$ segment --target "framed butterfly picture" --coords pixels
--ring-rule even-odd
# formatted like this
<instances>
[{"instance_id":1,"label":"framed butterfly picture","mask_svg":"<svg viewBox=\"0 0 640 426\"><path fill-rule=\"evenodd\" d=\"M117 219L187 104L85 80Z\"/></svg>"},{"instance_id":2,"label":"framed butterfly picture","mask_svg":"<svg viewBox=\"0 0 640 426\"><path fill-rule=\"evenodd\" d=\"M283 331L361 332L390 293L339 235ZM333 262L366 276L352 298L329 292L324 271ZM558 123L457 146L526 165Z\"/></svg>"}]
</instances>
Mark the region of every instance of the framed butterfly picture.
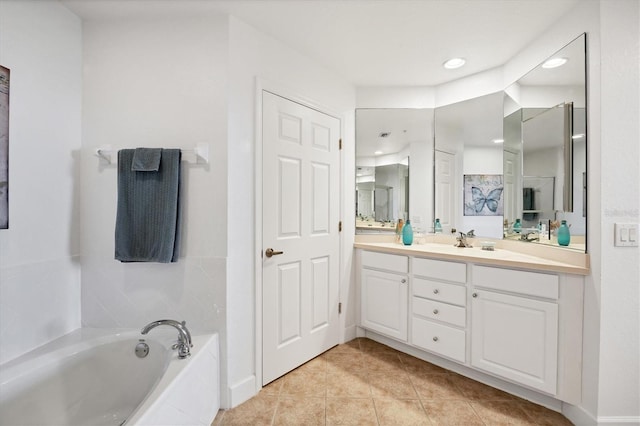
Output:
<instances>
[{"instance_id":1,"label":"framed butterfly picture","mask_svg":"<svg viewBox=\"0 0 640 426\"><path fill-rule=\"evenodd\" d=\"M503 175L464 175L464 216L503 216Z\"/></svg>"}]
</instances>

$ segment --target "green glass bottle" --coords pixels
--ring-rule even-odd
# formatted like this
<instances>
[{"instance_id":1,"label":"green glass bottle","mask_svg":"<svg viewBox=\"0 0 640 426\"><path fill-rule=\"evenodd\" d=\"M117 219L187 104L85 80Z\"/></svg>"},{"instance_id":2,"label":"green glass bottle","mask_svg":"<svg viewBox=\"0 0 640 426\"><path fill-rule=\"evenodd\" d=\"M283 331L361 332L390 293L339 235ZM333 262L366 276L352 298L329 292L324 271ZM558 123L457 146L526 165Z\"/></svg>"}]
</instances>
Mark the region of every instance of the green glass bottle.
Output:
<instances>
[{"instance_id":1,"label":"green glass bottle","mask_svg":"<svg viewBox=\"0 0 640 426\"><path fill-rule=\"evenodd\" d=\"M557 232L557 240L559 245L562 246L569 246L571 237L570 235L570 231L569 227L566 222L566 220L561 220L561 224Z\"/></svg>"}]
</instances>

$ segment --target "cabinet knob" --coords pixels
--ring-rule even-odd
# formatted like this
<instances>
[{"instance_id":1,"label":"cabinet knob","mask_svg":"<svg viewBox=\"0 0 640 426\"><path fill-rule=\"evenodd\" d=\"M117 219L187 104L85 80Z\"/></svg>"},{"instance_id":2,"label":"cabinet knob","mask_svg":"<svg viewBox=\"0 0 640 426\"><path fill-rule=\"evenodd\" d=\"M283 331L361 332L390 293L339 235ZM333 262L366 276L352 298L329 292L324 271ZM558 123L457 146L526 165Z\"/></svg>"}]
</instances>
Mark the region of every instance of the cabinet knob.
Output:
<instances>
[{"instance_id":1,"label":"cabinet knob","mask_svg":"<svg viewBox=\"0 0 640 426\"><path fill-rule=\"evenodd\" d=\"M439 340L437 336L434 336L433 339L434 342L437 342Z\"/></svg>"},{"instance_id":2,"label":"cabinet knob","mask_svg":"<svg viewBox=\"0 0 640 426\"><path fill-rule=\"evenodd\" d=\"M477 298L478 296L478 294L477 293L473 293L472 296L473 298Z\"/></svg>"},{"instance_id":3,"label":"cabinet knob","mask_svg":"<svg viewBox=\"0 0 640 426\"><path fill-rule=\"evenodd\" d=\"M402 284L406 283L406 279L402 278L404 279L401 279L401 283L404 283Z\"/></svg>"},{"instance_id":4,"label":"cabinet knob","mask_svg":"<svg viewBox=\"0 0 640 426\"><path fill-rule=\"evenodd\" d=\"M434 309L433 312L433 314L437 314L436 315L439 313L438 309Z\"/></svg>"},{"instance_id":5,"label":"cabinet knob","mask_svg":"<svg viewBox=\"0 0 640 426\"><path fill-rule=\"evenodd\" d=\"M435 294L439 294L439 290L438 289L434 289L433 292Z\"/></svg>"}]
</instances>

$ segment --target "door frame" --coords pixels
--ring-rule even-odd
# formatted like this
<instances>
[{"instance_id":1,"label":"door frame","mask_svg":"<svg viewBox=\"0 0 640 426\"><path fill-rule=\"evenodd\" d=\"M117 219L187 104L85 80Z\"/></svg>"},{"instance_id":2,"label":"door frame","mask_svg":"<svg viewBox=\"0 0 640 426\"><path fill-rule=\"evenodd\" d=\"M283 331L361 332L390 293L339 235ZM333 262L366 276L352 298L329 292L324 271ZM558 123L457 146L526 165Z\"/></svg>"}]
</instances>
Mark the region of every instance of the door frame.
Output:
<instances>
[{"instance_id":1,"label":"door frame","mask_svg":"<svg viewBox=\"0 0 640 426\"><path fill-rule=\"evenodd\" d=\"M255 82L255 151L254 164L255 174L254 178L255 194L254 226L255 232L254 259L255 290L254 294L255 330L255 381L256 393L262 389L262 367L263 347L262 318L263 314L262 303L263 294L262 265L262 253L263 247L262 234L263 230L262 223L263 196L262 191L262 183L263 169L262 165L263 155L262 111L263 99L263 92L268 92L335 118L340 122L339 126L342 139L345 133L345 121L338 111L304 96L292 89L277 83L256 77ZM340 155L340 167L339 174L340 190L338 205L341 220L344 224L343 210L344 204L344 155ZM338 264L339 271L338 298L341 302L343 285L342 274L343 238L344 232L339 232ZM340 326L339 341L341 342L344 335L343 330L344 314L338 320Z\"/></svg>"}]
</instances>

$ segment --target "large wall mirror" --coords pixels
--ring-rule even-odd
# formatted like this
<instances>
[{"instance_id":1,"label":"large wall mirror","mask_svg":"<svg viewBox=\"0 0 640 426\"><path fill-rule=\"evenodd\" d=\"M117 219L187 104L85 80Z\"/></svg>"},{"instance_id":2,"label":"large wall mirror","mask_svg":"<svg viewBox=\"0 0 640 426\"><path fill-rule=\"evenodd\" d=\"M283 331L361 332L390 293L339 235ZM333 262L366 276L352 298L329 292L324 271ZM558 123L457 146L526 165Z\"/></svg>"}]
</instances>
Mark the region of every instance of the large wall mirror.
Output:
<instances>
[{"instance_id":1,"label":"large wall mirror","mask_svg":"<svg viewBox=\"0 0 640 426\"><path fill-rule=\"evenodd\" d=\"M394 232L397 221L411 219L415 228L423 231L432 220L433 202L433 109L356 109L356 233L371 233Z\"/></svg>"},{"instance_id":2,"label":"large wall mirror","mask_svg":"<svg viewBox=\"0 0 640 426\"><path fill-rule=\"evenodd\" d=\"M586 68L585 64L586 36L582 35L505 90L504 107L504 170L505 184L504 196L505 214L505 238L544 244L557 245L555 230L562 219L570 226L571 244L565 248L586 252L586 184L587 180L586 155ZM519 219L523 230L514 233L513 225Z\"/></svg>"}]
</instances>

